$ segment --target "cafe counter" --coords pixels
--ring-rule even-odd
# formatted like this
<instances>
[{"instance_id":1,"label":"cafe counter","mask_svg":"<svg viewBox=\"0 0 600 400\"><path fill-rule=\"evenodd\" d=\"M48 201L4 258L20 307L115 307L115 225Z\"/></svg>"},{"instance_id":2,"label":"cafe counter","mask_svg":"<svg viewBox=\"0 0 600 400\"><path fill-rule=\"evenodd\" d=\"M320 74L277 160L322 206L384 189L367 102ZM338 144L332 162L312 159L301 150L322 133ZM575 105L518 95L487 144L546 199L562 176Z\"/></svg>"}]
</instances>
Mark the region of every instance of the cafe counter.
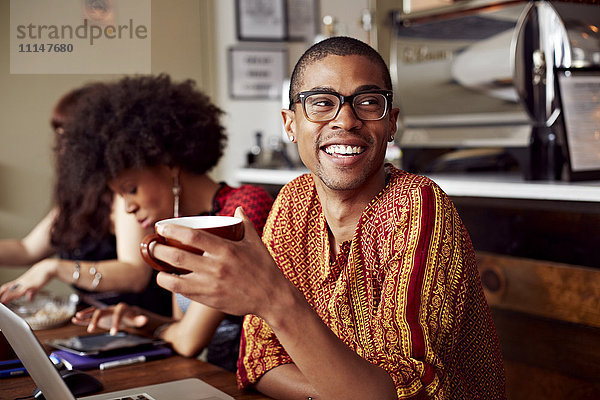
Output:
<instances>
[{"instance_id":1,"label":"cafe counter","mask_svg":"<svg viewBox=\"0 0 600 400\"><path fill-rule=\"evenodd\" d=\"M600 202L600 181L584 182L530 181L525 181L519 174L436 174L434 175L427 175L443 189L449 196L496 198L561 201L592 202ZM293 170L285 169L280 170L253 168L241 168L236 170L234 177L238 182L243 183L262 185L282 186L301 174L308 173L307 169L297 169Z\"/></svg>"}]
</instances>

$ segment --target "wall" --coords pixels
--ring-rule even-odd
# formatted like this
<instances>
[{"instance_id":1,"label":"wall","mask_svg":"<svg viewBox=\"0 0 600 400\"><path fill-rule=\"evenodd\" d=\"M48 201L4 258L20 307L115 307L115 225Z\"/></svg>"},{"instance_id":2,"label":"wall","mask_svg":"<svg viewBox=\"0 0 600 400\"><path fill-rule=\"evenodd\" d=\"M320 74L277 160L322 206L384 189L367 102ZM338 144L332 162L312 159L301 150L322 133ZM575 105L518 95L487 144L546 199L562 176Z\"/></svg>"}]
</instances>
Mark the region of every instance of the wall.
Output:
<instances>
[{"instance_id":1,"label":"wall","mask_svg":"<svg viewBox=\"0 0 600 400\"><path fill-rule=\"evenodd\" d=\"M224 120L229 133L229 146L216 174L228 182L237 184L234 177L234 170L245 165L246 154L254 142L254 136L257 131L263 132L263 143L267 142L264 137L277 137L282 135L280 110L282 105L280 100L248 100L244 101L230 99L228 92L227 57L227 49L232 46L239 46L259 48L285 48L288 52L288 70L290 75L296 61L311 43L271 43L241 42L237 40L235 21L235 0L220 0L215 2L217 33L215 37L218 87L216 100L227 113ZM351 36L370 43L375 47L381 47L385 59L388 52L390 29L385 26L387 21L387 10L400 7L402 2L397 0L317 0L320 18L330 14L337 22L336 34ZM448 4L450 0L404 0L415 10ZM361 20L364 9L369 9L374 13L373 20L378 25L370 35L363 30ZM295 146L287 144L288 151L292 156L297 155ZM320 28L322 34L326 33L325 28L321 23Z\"/></svg>"},{"instance_id":2,"label":"wall","mask_svg":"<svg viewBox=\"0 0 600 400\"><path fill-rule=\"evenodd\" d=\"M267 141L269 137L282 137L282 128L280 111L282 107L281 100L235 100L230 98L228 90L229 86L227 70L228 66L227 54L229 47L234 46L257 48L285 48L288 52L288 70L290 75L295 63L302 53L312 43L292 42L286 43L268 42L241 42L237 40L235 20L235 0L220 0L215 3L217 33L215 39L218 77L217 102L227 113L224 119L229 135L229 144L225 155L217 171L217 175L228 182L237 184L234 177L235 169L244 166L246 159L246 154L254 142L255 133L260 130L263 134L263 144ZM366 36L360 25L360 20L363 9L369 8L369 0L318 0L320 16L333 15L339 22L339 28L338 33L353 36L366 41ZM288 144L288 150L292 156L297 153L294 146Z\"/></svg>"},{"instance_id":3,"label":"wall","mask_svg":"<svg viewBox=\"0 0 600 400\"><path fill-rule=\"evenodd\" d=\"M235 168L245 165L245 155L254 139L254 133L260 129L267 136L281 135L280 100L263 101L259 100L247 101L231 100L228 93L227 48L243 44L237 41L235 22L235 0L153 0L152 4L152 73L169 73L176 80L191 78L226 112L223 121L229 133L229 142L223 159L213 174L214 178L237 184L233 176ZM0 86L0 216L0 239L25 236L48 211L52 204L52 189L54 176L52 152L53 136L48 123L53 104L61 95L73 88L90 81L119 79L119 75L22 75L9 73L10 0L2 0L0 4ZM339 23L338 33L357 37L363 40L367 38L359 23L363 9L369 8L371 0L319 0L320 15L333 15ZM281 46L288 50L288 67L290 72L296 60L310 43L253 43L242 45L261 47ZM0 270L0 282L6 281L5 272ZM292 153L296 150L289 144Z\"/></svg>"},{"instance_id":4,"label":"wall","mask_svg":"<svg viewBox=\"0 0 600 400\"><path fill-rule=\"evenodd\" d=\"M236 183L233 179L233 169L242 166L256 131L261 130L267 135L281 134L280 101L242 101L230 99L228 93L227 48L238 44L235 28L235 0L153 0L152 5L152 73L168 73L175 79L194 79L226 113L223 121L230 134L229 144L221 164L213 173L216 178ZM52 205L53 165L52 152L53 138L48 122L54 102L67 91L88 81L117 79L119 75L21 75L9 73L10 1L0 1L0 23L3 28L0 34L0 163L0 238L24 236L46 213ZM363 9L368 8L369 0L320 0L320 15L333 15L340 23L339 33L366 39L358 21ZM253 43L243 45L261 47L281 46L288 49L289 70L308 44L302 43Z\"/></svg>"},{"instance_id":5,"label":"wall","mask_svg":"<svg viewBox=\"0 0 600 400\"><path fill-rule=\"evenodd\" d=\"M120 75L11 75L9 65L10 12L8 0L0 0L0 7L0 102L0 238L22 237L30 231L50 209L52 202L52 190L54 175L52 152L53 136L48 123L53 105L60 96L71 89L89 81L118 79ZM209 95L214 96L216 85L212 78L215 74L213 31L213 1L201 0L153 0L152 5L152 54L151 67L153 73L169 73L175 80L194 79ZM24 268L0 268L0 283L5 282L21 274ZM55 281L48 286L51 291L64 292L69 288L61 282Z\"/></svg>"},{"instance_id":6,"label":"wall","mask_svg":"<svg viewBox=\"0 0 600 400\"><path fill-rule=\"evenodd\" d=\"M54 102L65 92L88 81L117 79L119 75L22 75L9 73L9 34L10 21L9 0L2 0L0 4L0 24L3 28L0 34L0 146L0 238L24 236L46 213L52 204L53 163L52 154L53 137L48 122ZM204 80L213 67L212 62L213 44L206 33L211 27L212 18L206 18L207 22L200 23L201 15L212 14L212 1L180 0L174 2L164 1L152 1L152 72L157 73L166 72L176 79L190 78L195 80L211 94L214 90L213 80Z\"/></svg>"}]
</instances>

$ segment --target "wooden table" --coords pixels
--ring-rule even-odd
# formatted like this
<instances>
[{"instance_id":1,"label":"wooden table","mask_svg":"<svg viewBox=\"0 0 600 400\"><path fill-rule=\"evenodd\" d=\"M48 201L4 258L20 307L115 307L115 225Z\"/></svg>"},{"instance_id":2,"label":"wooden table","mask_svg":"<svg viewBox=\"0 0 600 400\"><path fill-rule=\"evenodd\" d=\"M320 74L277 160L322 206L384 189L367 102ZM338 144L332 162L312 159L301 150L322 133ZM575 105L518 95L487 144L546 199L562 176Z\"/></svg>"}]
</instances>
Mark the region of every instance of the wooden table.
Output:
<instances>
[{"instance_id":1,"label":"wooden table","mask_svg":"<svg viewBox=\"0 0 600 400\"><path fill-rule=\"evenodd\" d=\"M237 387L234 374L219 367L193 358L187 358L179 356L172 356L167 358L102 371L98 370L92 370L86 371L100 380L104 386L104 392L110 392L139 386L148 385L186 378L198 378L230 395L236 399L245 400L259 400L271 398L255 392L241 392ZM11 399L31 395L36 385L29 376L0 379L0 399ZM83 327L68 324L64 326L51 329L34 331L42 345L47 340L54 338L59 338L86 334ZM46 350L50 353L51 349L45 346Z\"/></svg>"}]
</instances>

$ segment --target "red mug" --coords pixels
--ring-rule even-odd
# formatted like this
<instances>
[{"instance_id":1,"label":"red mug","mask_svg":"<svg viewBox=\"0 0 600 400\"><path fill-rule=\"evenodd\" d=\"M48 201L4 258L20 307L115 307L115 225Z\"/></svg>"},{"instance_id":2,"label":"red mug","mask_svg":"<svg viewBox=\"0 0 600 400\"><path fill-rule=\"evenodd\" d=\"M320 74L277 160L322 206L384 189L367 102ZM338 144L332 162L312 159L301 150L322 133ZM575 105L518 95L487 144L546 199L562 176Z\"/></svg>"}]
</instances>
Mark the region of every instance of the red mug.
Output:
<instances>
[{"instance_id":1,"label":"red mug","mask_svg":"<svg viewBox=\"0 0 600 400\"><path fill-rule=\"evenodd\" d=\"M244 226L240 218L227 216L192 216L188 217L171 218L159 221L155 224L155 230L159 225L168 224L174 224L198 230L202 230L229 240L238 241L242 239L244 235ZM188 246L176 240L163 237L156 233L145 236L140 245L140 251L143 259L153 268L159 271L163 271L178 274L185 274L191 272L185 269L176 267L154 258L151 253L150 246L154 242L179 248L199 255L204 254L202 250L197 248Z\"/></svg>"}]
</instances>

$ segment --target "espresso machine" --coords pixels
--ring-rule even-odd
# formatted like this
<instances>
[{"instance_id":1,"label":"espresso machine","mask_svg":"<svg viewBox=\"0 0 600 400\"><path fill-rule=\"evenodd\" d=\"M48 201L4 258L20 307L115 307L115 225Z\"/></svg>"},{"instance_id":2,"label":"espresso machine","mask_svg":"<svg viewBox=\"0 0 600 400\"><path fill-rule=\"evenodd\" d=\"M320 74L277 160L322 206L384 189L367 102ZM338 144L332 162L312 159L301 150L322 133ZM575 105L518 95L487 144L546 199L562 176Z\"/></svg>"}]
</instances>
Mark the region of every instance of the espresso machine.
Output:
<instances>
[{"instance_id":1,"label":"espresso machine","mask_svg":"<svg viewBox=\"0 0 600 400\"><path fill-rule=\"evenodd\" d=\"M399 145L403 151L402 167L413 172L479 171L517 172L526 180L579 180L600 179L600 3L596 0L565 1L477 0L464 1L445 7L413 13L393 12L393 33L390 48L390 68L396 93L395 100L401 111Z\"/></svg>"}]
</instances>

